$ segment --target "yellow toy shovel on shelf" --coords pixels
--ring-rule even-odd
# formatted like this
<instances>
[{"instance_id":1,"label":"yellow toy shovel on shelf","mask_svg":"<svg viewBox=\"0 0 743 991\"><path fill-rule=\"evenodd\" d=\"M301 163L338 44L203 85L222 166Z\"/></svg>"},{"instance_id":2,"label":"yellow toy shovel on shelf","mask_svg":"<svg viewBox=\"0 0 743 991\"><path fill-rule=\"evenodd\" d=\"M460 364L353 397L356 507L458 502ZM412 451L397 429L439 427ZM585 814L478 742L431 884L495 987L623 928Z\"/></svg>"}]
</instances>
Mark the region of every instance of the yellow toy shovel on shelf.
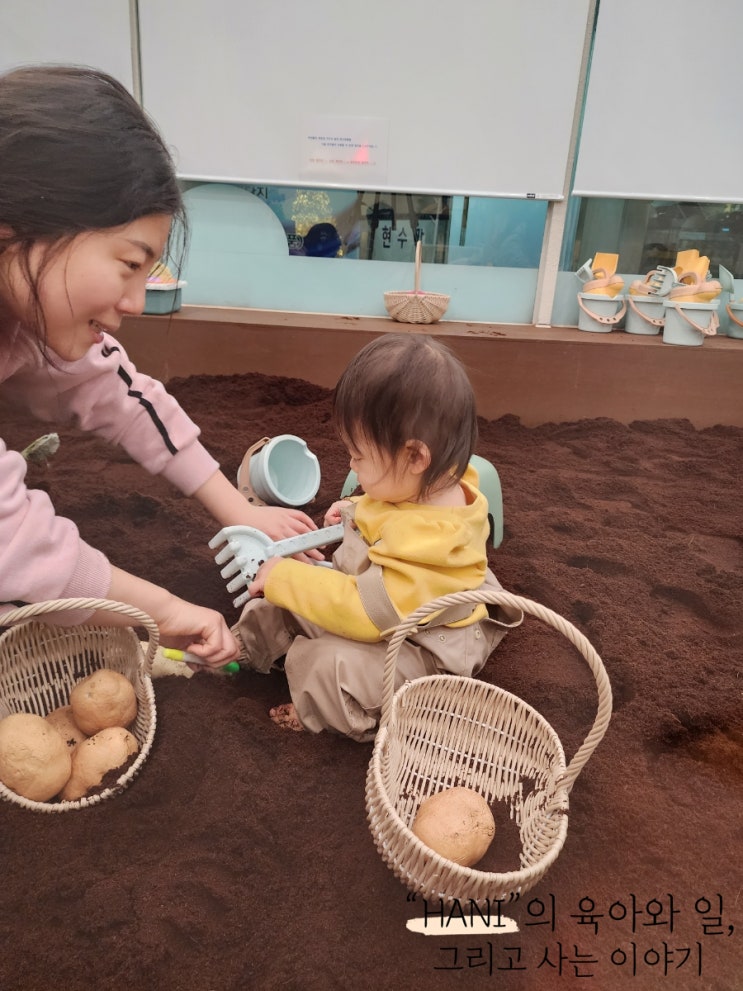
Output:
<instances>
[{"instance_id":1,"label":"yellow toy shovel on shelf","mask_svg":"<svg viewBox=\"0 0 743 991\"><path fill-rule=\"evenodd\" d=\"M624 289L624 280L619 276L615 274L618 263L618 254L604 253L598 253L578 270L578 278L586 277L583 288L583 293L615 297Z\"/></svg>"},{"instance_id":2,"label":"yellow toy shovel on shelf","mask_svg":"<svg viewBox=\"0 0 743 991\"><path fill-rule=\"evenodd\" d=\"M678 253L675 268L677 272L677 281L668 294L668 298L677 302L698 303L710 302L718 297L722 291L722 285L720 281L708 278L709 268L709 257L700 255L696 250Z\"/></svg>"}]
</instances>

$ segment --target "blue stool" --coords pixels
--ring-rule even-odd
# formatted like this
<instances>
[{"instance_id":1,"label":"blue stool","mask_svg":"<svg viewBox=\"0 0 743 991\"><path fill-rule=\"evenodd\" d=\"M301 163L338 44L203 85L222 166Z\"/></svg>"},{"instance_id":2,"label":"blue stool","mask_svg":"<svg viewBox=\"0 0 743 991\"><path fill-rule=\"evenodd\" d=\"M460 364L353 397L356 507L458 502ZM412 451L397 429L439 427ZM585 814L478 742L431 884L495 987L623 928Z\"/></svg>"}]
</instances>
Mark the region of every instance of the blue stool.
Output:
<instances>
[{"instance_id":1,"label":"blue stool","mask_svg":"<svg viewBox=\"0 0 743 991\"><path fill-rule=\"evenodd\" d=\"M490 522L490 536L494 548L499 547L502 542L504 533L502 490L498 473L493 464L479 456L473 455L470 460L470 465L477 470L479 478L479 488L486 498L488 505L488 514Z\"/></svg>"},{"instance_id":2,"label":"blue stool","mask_svg":"<svg viewBox=\"0 0 743 991\"><path fill-rule=\"evenodd\" d=\"M487 499L491 542L495 548L499 547L503 539L503 516L502 489L497 471L493 465L485 459L474 454L470 460L470 465L476 469L479 477L479 489ZM348 474L341 492L341 498L348 498L353 494L358 485L358 479L356 474L352 469Z\"/></svg>"}]
</instances>

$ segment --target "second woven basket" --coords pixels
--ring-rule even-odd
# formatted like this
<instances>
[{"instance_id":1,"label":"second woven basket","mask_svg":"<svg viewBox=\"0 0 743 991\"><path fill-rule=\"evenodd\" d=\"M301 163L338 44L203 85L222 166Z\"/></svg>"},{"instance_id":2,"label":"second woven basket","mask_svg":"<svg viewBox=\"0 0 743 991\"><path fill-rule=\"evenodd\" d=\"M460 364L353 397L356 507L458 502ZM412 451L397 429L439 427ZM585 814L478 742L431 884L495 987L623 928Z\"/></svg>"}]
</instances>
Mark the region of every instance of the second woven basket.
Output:
<instances>
[{"instance_id":1,"label":"second woven basket","mask_svg":"<svg viewBox=\"0 0 743 991\"><path fill-rule=\"evenodd\" d=\"M420 284L422 237L416 242L415 259L415 288L411 291L389 291L384 293L384 300L387 311L392 318L400 322L419 324L429 324L438 321L446 312L450 299L448 295L421 291Z\"/></svg>"},{"instance_id":2,"label":"second woven basket","mask_svg":"<svg viewBox=\"0 0 743 991\"><path fill-rule=\"evenodd\" d=\"M390 869L411 891L444 903L472 901L480 906L518 898L540 881L563 847L568 828L568 796L578 775L604 734L611 715L611 688L602 661L585 636L563 618L535 602L504 592L476 590L446 595L416 610L397 627L389 642L385 665L381 720L367 774L366 805L371 832L378 851ZM403 640L433 612L462 602L503 604L534 615L566 636L588 662L598 689L598 713L588 735L567 767L562 744L550 724L527 703L498 687L477 679L445 674L423 677L406 683L393 694L396 660ZM434 793L456 786L469 787L483 796L489 804L504 803L519 829L521 850L519 866L499 872L463 867L437 854L413 833L411 827L421 802Z\"/></svg>"}]
</instances>

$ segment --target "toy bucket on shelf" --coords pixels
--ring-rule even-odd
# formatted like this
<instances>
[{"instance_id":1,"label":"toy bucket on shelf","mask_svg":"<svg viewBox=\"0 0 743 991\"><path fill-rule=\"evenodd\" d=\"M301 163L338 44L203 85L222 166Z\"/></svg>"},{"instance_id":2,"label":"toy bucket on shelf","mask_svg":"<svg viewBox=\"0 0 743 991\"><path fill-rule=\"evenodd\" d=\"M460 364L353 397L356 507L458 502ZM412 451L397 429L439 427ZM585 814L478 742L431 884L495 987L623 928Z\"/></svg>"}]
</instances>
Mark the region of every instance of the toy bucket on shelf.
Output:
<instances>
[{"instance_id":1,"label":"toy bucket on shelf","mask_svg":"<svg viewBox=\"0 0 743 991\"><path fill-rule=\"evenodd\" d=\"M728 308L729 304L737 303L734 298L735 288L735 281L732 273L720 264L719 269L719 280L721 287L721 292L719 296L719 306L717 311L719 322L718 335L731 336L738 336L734 333L730 334L731 326L736 330L740 330L730 316L730 312Z\"/></svg>"},{"instance_id":2,"label":"toy bucket on shelf","mask_svg":"<svg viewBox=\"0 0 743 991\"><path fill-rule=\"evenodd\" d=\"M126 604L103 599L54 599L16 609L0 615L0 625L9 627L0 637L0 719L15 713L29 713L44 717L57 708L68 705L71 690L78 681L102 667L122 674L132 683L137 699L137 717L129 729L140 747L134 760L113 783L97 792L73 801L34 801L19 795L0 782L0 797L31 810L54 813L92 806L123 791L139 772L152 747L156 723L155 697L151 679L152 664L159 644L159 629L148 615ZM143 654L139 638L132 627L107 627L95 625L58 626L43 617L64 612L93 609L127 616L133 626L144 628L148 635L147 651Z\"/></svg>"},{"instance_id":3,"label":"toy bucket on shelf","mask_svg":"<svg viewBox=\"0 0 743 991\"><path fill-rule=\"evenodd\" d=\"M625 329L628 333L642 335L658 335L662 329L664 324L664 297L650 295L646 296L634 295L630 293L627 298L628 308L626 314Z\"/></svg>"},{"instance_id":4,"label":"toy bucket on shelf","mask_svg":"<svg viewBox=\"0 0 743 991\"><path fill-rule=\"evenodd\" d=\"M145 305L143 313L149 315L162 315L178 311L181 307L182 288L188 284L182 280L170 285L162 284L148 284L146 288Z\"/></svg>"},{"instance_id":5,"label":"toy bucket on shelf","mask_svg":"<svg viewBox=\"0 0 743 991\"><path fill-rule=\"evenodd\" d=\"M596 294L615 297L620 294L624 286L624 279L616 273L619 255L610 253L598 253L581 266L576 272L576 276L583 284L583 292L589 294Z\"/></svg>"},{"instance_id":6,"label":"toy bucket on shelf","mask_svg":"<svg viewBox=\"0 0 743 991\"><path fill-rule=\"evenodd\" d=\"M727 331L727 336L738 339L743 339L743 300L736 300L731 298L727 304L725 309L729 320Z\"/></svg>"},{"instance_id":7,"label":"toy bucket on shelf","mask_svg":"<svg viewBox=\"0 0 743 991\"><path fill-rule=\"evenodd\" d=\"M602 661L587 639L569 622L543 606L506 592L484 589L446 595L427 604L403 620L390 639L385 662L380 725L367 774L366 805L370 829L379 854L390 869L412 892L447 903L471 901L479 906L520 896L539 882L560 853L567 835L569 794L581 770L604 735L611 716L611 687ZM583 654L598 688L598 711L592 727L568 766L556 731L540 714L516 696L486 681L448 674L434 675L408 681L394 693L396 660L403 640L432 613L447 606L470 602L499 604L521 609L562 633ZM519 828L521 847L519 862L496 864L497 870L463 867L433 851L414 834L411 828L420 804L434 793L459 785L477 791L491 806L501 802Z\"/></svg>"},{"instance_id":8,"label":"toy bucket on shelf","mask_svg":"<svg viewBox=\"0 0 743 991\"><path fill-rule=\"evenodd\" d=\"M719 324L717 312L719 300L699 303L664 300L664 312L663 343L690 346L701 346L706 337L715 335Z\"/></svg>"},{"instance_id":9,"label":"toy bucket on shelf","mask_svg":"<svg viewBox=\"0 0 743 991\"><path fill-rule=\"evenodd\" d=\"M578 319L578 329L584 331L607 333L618 327L625 315L627 308L627 302L624 296L611 296L593 293L578 293L579 314Z\"/></svg>"},{"instance_id":10,"label":"toy bucket on shelf","mask_svg":"<svg viewBox=\"0 0 743 991\"><path fill-rule=\"evenodd\" d=\"M312 501L319 490L321 475L318 459L303 439L294 435L284 434L272 438L264 437L249 448L242 461L237 478L237 487L250 502L256 505L276 505L294 508L305 505Z\"/></svg>"},{"instance_id":11,"label":"toy bucket on shelf","mask_svg":"<svg viewBox=\"0 0 743 991\"><path fill-rule=\"evenodd\" d=\"M187 282L178 280L163 262L159 261L152 268L147 276L144 313L148 315L165 314L178 311L181 306L182 288L186 286Z\"/></svg>"}]
</instances>

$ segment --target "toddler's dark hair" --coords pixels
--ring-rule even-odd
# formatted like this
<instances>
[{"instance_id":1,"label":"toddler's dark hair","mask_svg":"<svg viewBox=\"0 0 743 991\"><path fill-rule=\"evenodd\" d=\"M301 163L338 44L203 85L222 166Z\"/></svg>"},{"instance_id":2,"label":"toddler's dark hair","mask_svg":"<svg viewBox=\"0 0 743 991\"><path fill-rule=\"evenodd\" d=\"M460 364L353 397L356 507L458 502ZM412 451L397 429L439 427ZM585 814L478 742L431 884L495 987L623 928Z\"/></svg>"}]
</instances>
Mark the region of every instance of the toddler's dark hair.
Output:
<instances>
[{"instance_id":1,"label":"toddler's dark hair","mask_svg":"<svg viewBox=\"0 0 743 991\"><path fill-rule=\"evenodd\" d=\"M352 360L339 379L333 395L333 419L341 438L347 443L362 438L394 458L401 452L408 440L419 440L427 445L431 454L431 463L421 479L422 494L428 493L447 475L459 480L466 470L477 440L477 417L474 393L465 369L457 357L440 341L428 335L411 332L385 334L365 346Z\"/></svg>"},{"instance_id":2,"label":"toddler's dark hair","mask_svg":"<svg viewBox=\"0 0 743 991\"><path fill-rule=\"evenodd\" d=\"M37 327L29 328L42 338L43 326L38 291L38 276L34 279L28 262L33 244L43 241L47 246L42 269L77 233L120 226L151 214L168 214L178 223L185 247L185 211L171 156L156 127L122 84L103 72L85 66L35 65L16 69L0 76L0 251L18 244L21 263L31 287Z\"/></svg>"}]
</instances>

